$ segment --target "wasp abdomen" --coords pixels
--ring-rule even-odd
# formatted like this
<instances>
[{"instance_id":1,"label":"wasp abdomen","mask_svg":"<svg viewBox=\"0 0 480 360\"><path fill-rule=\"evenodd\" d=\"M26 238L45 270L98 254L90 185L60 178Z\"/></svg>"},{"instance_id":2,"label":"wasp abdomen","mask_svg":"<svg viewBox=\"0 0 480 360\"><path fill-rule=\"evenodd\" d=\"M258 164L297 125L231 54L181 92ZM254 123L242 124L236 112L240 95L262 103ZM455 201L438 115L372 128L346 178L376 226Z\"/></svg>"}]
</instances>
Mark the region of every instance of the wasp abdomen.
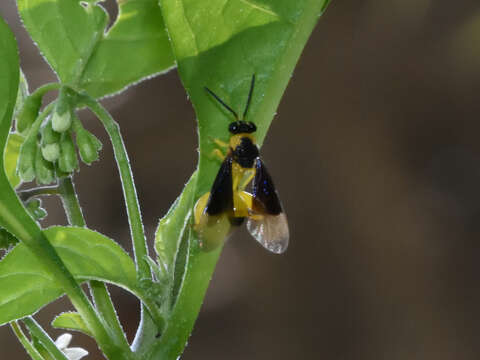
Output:
<instances>
[{"instance_id":1,"label":"wasp abdomen","mask_svg":"<svg viewBox=\"0 0 480 360\"><path fill-rule=\"evenodd\" d=\"M233 150L233 155L234 161L244 168L253 168L255 159L259 156L258 148L250 138L245 136L241 138L240 144L236 146Z\"/></svg>"}]
</instances>

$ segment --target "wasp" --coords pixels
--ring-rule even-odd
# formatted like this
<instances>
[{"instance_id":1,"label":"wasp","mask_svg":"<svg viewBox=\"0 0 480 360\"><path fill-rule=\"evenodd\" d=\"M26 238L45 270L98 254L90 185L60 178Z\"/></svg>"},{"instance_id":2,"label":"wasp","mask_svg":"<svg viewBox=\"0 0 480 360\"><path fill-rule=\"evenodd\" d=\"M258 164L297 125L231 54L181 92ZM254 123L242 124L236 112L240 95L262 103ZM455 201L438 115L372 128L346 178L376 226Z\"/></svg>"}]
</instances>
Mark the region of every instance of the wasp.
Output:
<instances>
[{"instance_id":1,"label":"wasp","mask_svg":"<svg viewBox=\"0 0 480 360\"><path fill-rule=\"evenodd\" d=\"M255 85L255 73L252 77L246 104L242 118L218 96L211 90L205 86L205 91L230 113L235 117L228 127L230 138L228 143L213 138L215 144L227 151L225 155L218 147L213 153L223 160L210 191L200 197L197 202L194 209L194 226L199 236L201 249L208 251L218 247L230 233L232 229L241 225L247 219L247 228L249 232L260 244L273 253L283 253L287 248L289 241L289 230L286 216L284 212L272 179L260 157L255 135L257 128L255 123L245 120L247 115ZM247 186L251 186L251 192L246 191Z\"/></svg>"}]
</instances>

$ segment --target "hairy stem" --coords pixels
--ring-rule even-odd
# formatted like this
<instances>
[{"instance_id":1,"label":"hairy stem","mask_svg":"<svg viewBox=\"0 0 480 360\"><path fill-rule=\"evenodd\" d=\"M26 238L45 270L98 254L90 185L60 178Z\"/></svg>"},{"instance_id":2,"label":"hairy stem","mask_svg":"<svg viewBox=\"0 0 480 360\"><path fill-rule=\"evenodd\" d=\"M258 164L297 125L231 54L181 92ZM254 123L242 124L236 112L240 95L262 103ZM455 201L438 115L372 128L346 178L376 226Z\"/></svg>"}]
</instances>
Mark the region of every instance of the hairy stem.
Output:
<instances>
[{"instance_id":1,"label":"hairy stem","mask_svg":"<svg viewBox=\"0 0 480 360\"><path fill-rule=\"evenodd\" d=\"M51 273L70 299L73 305L85 321L89 329L95 337L100 347L105 354L111 358L118 359L130 359L112 340L107 330L87 297L54 248L45 236L37 222L28 214L22 203L14 191L2 193L2 202L0 202L0 217L3 227L23 242L35 255L44 268ZM37 119L33 126L38 126L43 120L52 110L55 103L53 102L46 106Z\"/></svg>"},{"instance_id":2,"label":"hairy stem","mask_svg":"<svg viewBox=\"0 0 480 360\"><path fill-rule=\"evenodd\" d=\"M54 342L48 335L32 317L28 317L23 319L23 321L27 327L31 334L31 335L36 337L42 344L55 360L68 360L65 354L58 348Z\"/></svg>"},{"instance_id":3,"label":"hairy stem","mask_svg":"<svg viewBox=\"0 0 480 360\"><path fill-rule=\"evenodd\" d=\"M61 84L59 83L47 83L37 88L31 95L32 96L38 96L43 97L46 93L50 91L57 90L61 87Z\"/></svg>"},{"instance_id":4,"label":"hairy stem","mask_svg":"<svg viewBox=\"0 0 480 360\"><path fill-rule=\"evenodd\" d=\"M40 353L38 352L23 332L19 325L16 321L10 323L10 325L15 334L25 349L26 351L32 359L33 360L44 360Z\"/></svg>"},{"instance_id":5,"label":"hairy stem","mask_svg":"<svg viewBox=\"0 0 480 360\"><path fill-rule=\"evenodd\" d=\"M129 345L118 318L107 288L105 284L99 281L90 281L89 284L91 293L98 312L99 312L106 326L110 328L116 340L127 353L131 352ZM78 200L73 181L71 177L68 177L60 179L59 190L64 208L67 214L68 220L71 225L81 227L85 227L86 223Z\"/></svg>"},{"instance_id":6,"label":"hairy stem","mask_svg":"<svg viewBox=\"0 0 480 360\"><path fill-rule=\"evenodd\" d=\"M85 96L82 100L95 114L100 120L104 126L111 140L114 151L115 157L122 182L122 187L126 203L128 217L133 244L135 260L137 266L137 270L140 278L151 278L150 268L146 259L148 253L145 236L138 199L129 160L119 127L108 112L96 101L89 97Z\"/></svg>"},{"instance_id":7,"label":"hairy stem","mask_svg":"<svg viewBox=\"0 0 480 360\"><path fill-rule=\"evenodd\" d=\"M26 201L33 197L45 195L55 195L59 194L59 190L57 185L53 185L55 186L50 186L38 187L21 191L17 193L19 197L22 201Z\"/></svg>"},{"instance_id":8,"label":"hairy stem","mask_svg":"<svg viewBox=\"0 0 480 360\"><path fill-rule=\"evenodd\" d=\"M59 192L61 196L62 203L67 215L68 221L71 225L81 227L85 227L86 223L75 191L73 182L71 176L59 179Z\"/></svg>"},{"instance_id":9,"label":"hairy stem","mask_svg":"<svg viewBox=\"0 0 480 360\"><path fill-rule=\"evenodd\" d=\"M148 252L139 204L135 186L129 160L119 127L107 110L100 105L97 101L87 96L82 96L82 101L100 120L104 126L110 138L114 151L115 158L122 182L122 187L126 204L128 217L133 244L134 253L137 270L137 277L140 279L152 279L150 267L147 260ZM144 297L143 301L159 331L164 327L165 322L158 308L148 297ZM144 316L143 306L141 316Z\"/></svg>"}]
</instances>

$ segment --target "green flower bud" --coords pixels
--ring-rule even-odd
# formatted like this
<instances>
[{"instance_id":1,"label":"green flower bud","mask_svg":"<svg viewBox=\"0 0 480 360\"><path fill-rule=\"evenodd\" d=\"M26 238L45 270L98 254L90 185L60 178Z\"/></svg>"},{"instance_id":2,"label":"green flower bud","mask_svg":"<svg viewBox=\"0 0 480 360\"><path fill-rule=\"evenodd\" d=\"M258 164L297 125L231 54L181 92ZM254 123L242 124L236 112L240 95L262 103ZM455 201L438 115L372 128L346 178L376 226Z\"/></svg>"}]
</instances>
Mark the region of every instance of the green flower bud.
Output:
<instances>
[{"instance_id":1,"label":"green flower bud","mask_svg":"<svg viewBox=\"0 0 480 360\"><path fill-rule=\"evenodd\" d=\"M79 150L80 156L83 162L89 165L94 161L98 160L99 156L99 152L102 147L102 143L92 134L82 126L81 122L77 119L74 120L73 127L76 133L76 142Z\"/></svg>"},{"instance_id":2,"label":"green flower bud","mask_svg":"<svg viewBox=\"0 0 480 360\"><path fill-rule=\"evenodd\" d=\"M51 144L45 145L41 147L41 152L44 159L50 162L54 162L59 158L60 154L60 146L58 143L55 143Z\"/></svg>"},{"instance_id":3,"label":"green flower bud","mask_svg":"<svg viewBox=\"0 0 480 360\"><path fill-rule=\"evenodd\" d=\"M42 103L42 94L34 94L27 97L16 119L16 131L25 136L37 117Z\"/></svg>"},{"instance_id":4,"label":"green flower bud","mask_svg":"<svg viewBox=\"0 0 480 360\"><path fill-rule=\"evenodd\" d=\"M35 165L35 171L37 183L42 184L48 184L54 181L55 175L54 166L52 162L48 161L43 157L41 152L37 150L36 154Z\"/></svg>"},{"instance_id":5,"label":"green flower bud","mask_svg":"<svg viewBox=\"0 0 480 360\"><path fill-rule=\"evenodd\" d=\"M71 106L71 101L70 96L66 88L60 88L59 95L56 101L55 108L52 117L52 124L53 130L57 132L62 133L69 129L71 125L72 121Z\"/></svg>"},{"instance_id":6,"label":"green flower bud","mask_svg":"<svg viewBox=\"0 0 480 360\"><path fill-rule=\"evenodd\" d=\"M60 133L62 133L69 129L71 125L72 120L71 117L71 112L67 111L62 114L60 114L56 111L57 109L56 108L52 116L52 125L54 130Z\"/></svg>"},{"instance_id":7,"label":"green flower bud","mask_svg":"<svg viewBox=\"0 0 480 360\"><path fill-rule=\"evenodd\" d=\"M74 170L78 168L78 161L75 147L70 132L65 132L61 134L60 145L60 156L58 160L58 164L61 171L69 173L73 172Z\"/></svg>"},{"instance_id":8,"label":"green flower bud","mask_svg":"<svg viewBox=\"0 0 480 360\"><path fill-rule=\"evenodd\" d=\"M44 158L49 161L52 162L56 161L59 157L60 153L60 148L59 144L60 138L60 133L53 130L51 121L48 121L46 125L42 128L41 133L41 151Z\"/></svg>"}]
</instances>

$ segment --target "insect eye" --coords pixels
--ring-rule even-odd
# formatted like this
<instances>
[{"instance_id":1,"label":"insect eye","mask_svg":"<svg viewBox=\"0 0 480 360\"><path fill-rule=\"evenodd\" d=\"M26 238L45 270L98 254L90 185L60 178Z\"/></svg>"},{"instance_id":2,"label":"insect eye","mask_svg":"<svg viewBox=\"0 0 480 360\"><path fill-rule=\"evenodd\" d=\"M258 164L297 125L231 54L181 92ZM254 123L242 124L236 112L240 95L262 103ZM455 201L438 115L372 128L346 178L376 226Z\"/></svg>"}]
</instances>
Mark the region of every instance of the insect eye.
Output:
<instances>
[{"instance_id":1,"label":"insect eye","mask_svg":"<svg viewBox=\"0 0 480 360\"><path fill-rule=\"evenodd\" d=\"M229 132L233 133L233 134L237 133L238 127L236 123L234 122L230 124L229 127Z\"/></svg>"},{"instance_id":2,"label":"insect eye","mask_svg":"<svg viewBox=\"0 0 480 360\"><path fill-rule=\"evenodd\" d=\"M248 123L249 131L249 132L253 133L254 132L257 130L256 125L254 123L250 122Z\"/></svg>"}]
</instances>

